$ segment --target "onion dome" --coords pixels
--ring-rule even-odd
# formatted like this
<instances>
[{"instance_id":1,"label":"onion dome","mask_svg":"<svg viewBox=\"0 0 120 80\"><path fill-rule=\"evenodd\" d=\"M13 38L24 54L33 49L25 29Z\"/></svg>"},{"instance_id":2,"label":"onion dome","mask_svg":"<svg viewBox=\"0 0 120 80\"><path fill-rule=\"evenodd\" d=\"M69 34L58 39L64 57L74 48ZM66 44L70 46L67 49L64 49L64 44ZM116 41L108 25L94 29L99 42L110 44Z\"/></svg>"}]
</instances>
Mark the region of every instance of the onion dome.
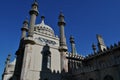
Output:
<instances>
[{"instance_id":1,"label":"onion dome","mask_svg":"<svg viewBox=\"0 0 120 80\"><path fill-rule=\"evenodd\" d=\"M35 25L35 29L34 30L38 32L44 34L42 35L54 36L54 31L50 26L46 25L44 21L45 17L43 15L41 18L42 20L40 24Z\"/></svg>"}]
</instances>

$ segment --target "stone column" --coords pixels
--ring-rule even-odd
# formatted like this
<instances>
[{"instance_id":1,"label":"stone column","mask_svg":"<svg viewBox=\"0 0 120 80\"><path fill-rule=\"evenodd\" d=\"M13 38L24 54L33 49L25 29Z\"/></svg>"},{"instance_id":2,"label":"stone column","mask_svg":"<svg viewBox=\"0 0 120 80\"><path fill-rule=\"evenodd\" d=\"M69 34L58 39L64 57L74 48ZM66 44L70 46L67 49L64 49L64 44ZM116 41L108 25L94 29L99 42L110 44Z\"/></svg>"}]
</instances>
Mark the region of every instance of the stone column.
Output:
<instances>
[{"instance_id":1,"label":"stone column","mask_svg":"<svg viewBox=\"0 0 120 80\"><path fill-rule=\"evenodd\" d=\"M65 24L66 24L64 20L64 15L61 13L60 12L59 18L58 25L60 28L60 45L59 49L61 56L61 71L69 72L68 71L68 60L66 58L67 52L67 48L65 35L64 28Z\"/></svg>"},{"instance_id":2,"label":"stone column","mask_svg":"<svg viewBox=\"0 0 120 80\"><path fill-rule=\"evenodd\" d=\"M74 56L76 52L75 49L75 42L73 36L70 36L71 49L72 56L73 54Z\"/></svg>"},{"instance_id":3,"label":"stone column","mask_svg":"<svg viewBox=\"0 0 120 80\"><path fill-rule=\"evenodd\" d=\"M22 39L26 37L26 34L28 30L28 20L26 19L23 23L23 27L21 29L22 33L21 38Z\"/></svg>"},{"instance_id":4,"label":"stone column","mask_svg":"<svg viewBox=\"0 0 120 80\"><path fill-rule=\"evenodd\" d=\"M32 4L32 8L29 13L30 15L30 24L28 36L31 37L33 37L34 29L36 19L36 15L37 17L39 12L38 11L38 3L36 1Z\"/></svg>"}]
</instances>

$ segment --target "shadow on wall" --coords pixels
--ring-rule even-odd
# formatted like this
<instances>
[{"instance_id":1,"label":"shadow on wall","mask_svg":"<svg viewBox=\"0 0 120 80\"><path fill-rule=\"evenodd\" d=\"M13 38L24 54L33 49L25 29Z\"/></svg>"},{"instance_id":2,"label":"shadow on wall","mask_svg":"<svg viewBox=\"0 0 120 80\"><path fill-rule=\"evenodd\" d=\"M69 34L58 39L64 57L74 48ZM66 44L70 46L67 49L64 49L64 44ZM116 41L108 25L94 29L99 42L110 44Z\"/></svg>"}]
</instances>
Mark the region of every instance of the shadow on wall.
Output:
<instances>
[{"instance_id":1,"label":"shadow on wall","mask_svg":"<svg viewBox=\"0 0 120 80\"><path fill-rule=\"evenodd\" d=\"M51 55L50 48L47 43L43 48L42 53L41 51L42 57L42 71L46 70L50 70L51 66Z\"/></svg>"},{"instance_id":2,"label":"shadow on wall","mask_svg":"<svg viewBox=\"0 0 120 80\"><path fill-rule=\"evenodd\" d=\"M59 71L55 71L55 69L52 73L51 68L51 54L53 53L50 52L50 48L48 44L46 44L43 48L42 53L41 51L42 57L42 68L40 72L40 79L38 80L61 80L61 75Z\"/></svg>"},{"instance_id":3,"label":"shadow on wall","mask_svg":"<svg viewBox=\"0 0 120 80\"><path fill-rule=\"evenodd\" d=\"M66 74L65 71L60 72L55 70L51 71L51 54L52 54L50 50L50 47L47 43L43 48L42 52L41 50L42 58L42 65L41 63L42 67L40 73L40 79L38 80L68 80L66 76L67 76L67 72ZM70 78L70 80L71 80L71 79Z\"/></svg>"}]
</instances>

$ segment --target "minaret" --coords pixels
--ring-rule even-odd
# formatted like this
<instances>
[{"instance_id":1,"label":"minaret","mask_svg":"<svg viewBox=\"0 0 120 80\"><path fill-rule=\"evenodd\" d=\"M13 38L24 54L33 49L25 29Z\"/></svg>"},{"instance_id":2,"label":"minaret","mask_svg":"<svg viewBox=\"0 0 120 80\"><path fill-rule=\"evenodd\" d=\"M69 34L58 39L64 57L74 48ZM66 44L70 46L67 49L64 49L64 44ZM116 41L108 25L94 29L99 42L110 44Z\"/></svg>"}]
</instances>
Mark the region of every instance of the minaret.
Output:
<instances>
[{"instance_id":1,"label":"minaret","mask_svg":"<svg viewBox=\"0 0 120 80\"><path fill-rule=\"evenodd\" d=\"M60 46L64 48L66 51L67 49L66 40L65 35L64 28L66 24L64 20L64 14L63 16L62 11L59 16L59 20L58 25L60 28Z\"/></svg>"},{"instance_id":2,"label":"minaret","mask_svg":"<svg viewBox=\"0 0 120 80\"><path fill-rule=\"evenodd\" d=\"M26 37L26 34L28 30L28 19L26 19L23 23L23 27L21 29L22 33L21 38L22 39Z\"/></svg>"},{"instance_id":3,"label":"minaret","mask_svg":"<svg viewBox=\"0 0 120 80\"><path fill-rule=\"evenodd\" d=\"M96 52L96 46L93 42L92 47L93 50L95 54Z\"/></svg>"},{"instance_id":4,"label":"minaret","mask_svg":"<svg viewBox=\"0 0 120 80\"><path fill-rule=\"evenodd\" d=\"M75 42L73 36L70 36L71 49L72 56L73 55L75 55L76 51L75 46Z\"/></svg>"},{"instance_id":5,"label":"minaret","mask_svg":"<svg viewBox=\"0 0 120 80\"><path fill-rule=\"evenodd\" d=\"M104 51L102 50L106 49L106 44L105 46L104 41L101 35L97 34L98 46L99 51Z\"/></svg>"},{"instance_id":6,"label":"minaret","mask_svg":"<svg viewBox=\"0 0 120 80\"><path fill-rule=\"evenodd\" d=\"M9 54L7 58L5 63L6 63L5 73L6 75L9 71L8 70L8 64L10 63L10 59L11 55Z\"/></svg>"},{"instance_id":7,"label":"minaret","mask_svg":"<svg viewBox=\"0 0 120 80\"><path fill-rule=\"evenodd\" d=\"M60 45L59 50L61 54L61 71L63 71L67 72L68 70L68 63L66 57L67 49L66 40L65 36L64 27L66 24L64 20L64 15L61 13L60 12L59 18L58 25L60 28Z\"/></svg>"},{"instance_id":8,"label":"minaret","mask_svg":"<svg viewBox=\"0 0 120 80\"><path fill-rule=\"evenodd\" d=\"M2 76L2 80L7 80L8 76L7 76L9 73L8 66L10 62L10 56L12 55L8 55L8 56L5 63L6 64L3 75Z\"/></svg>"},{"instance_id":9,"label":"minaret","mask_svg":"<svg viewBox=\"0 0 120 80\"><path fill-rule=\"evenodd\" d=\"M18 50L16 52L16 57L17 55L16 60L15 69L13 77L14 80L18 79L19 80L20 75L21 71L22 63L24 61L22 61L24 53L23 55L24 48L24 44L25 46L24 41L25 36L26 37L28 30L28 19L26 18L23 22L23 27L21 29L22 35L21 33L21 38Z\"/></svg>"},{"instance_id":10,"label":"minaret","mask_svg":"<svg viewBox=\"0 0 120 80\"><path fill-rule=\"evenodd\" d=\"M29 13L30 15L30 24L28 36L31 37L33 37L34 27L36 19L36 15L37 17L39 12L38 11L38 4L36 0L35 0L33 4L32 3L32 8Z\"/></svg>"}]
</instances>

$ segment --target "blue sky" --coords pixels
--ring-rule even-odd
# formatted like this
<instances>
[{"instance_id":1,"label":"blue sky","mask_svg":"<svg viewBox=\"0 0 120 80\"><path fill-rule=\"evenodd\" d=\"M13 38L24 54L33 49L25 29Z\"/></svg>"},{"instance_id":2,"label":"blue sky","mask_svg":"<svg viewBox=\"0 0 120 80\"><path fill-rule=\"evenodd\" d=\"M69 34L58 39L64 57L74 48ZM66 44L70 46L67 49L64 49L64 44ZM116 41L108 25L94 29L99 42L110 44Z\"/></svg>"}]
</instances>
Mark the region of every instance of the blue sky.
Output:
<instances>
[{"instance_id":1,"label":"blue sky","mask_svg":"<svg viewBox=\"0 0 120 80\"><path fill-rule=\"evenodd\" d=\"M39 15L36 22L37 24L41 22L40 18L43 14L45 17L45 23L52 27L57 35L59 35L59 28L57 25L59 12L61 11L64 13L65 17L66 25L65 29L67 40L68 47L70 44L69 43L69 39L70 35L73 35L75 39L77 52L80 54L85 55L89 54L87 53L92 53L92 49L91 47L92 43L93 43L97 44L96 35L97 34L101 34L103 37L107 46L109 46L112 44L117 43L120 39L120 0L38 0L39 6ZM15 56L14 54L18 48L21 34L20 28L22 27L22 24L25 18L28 17L29 19L29 13L28 13L31 8L31 3L32 5L33 0L1 0L0 5L0 30L0 45L1 43L0 50L0 55L1 53L0 62L0 75L2 74L4 66L4 63L8 54L10 53L12 56L12 61ZM69 51L70 51L70 47L69 46Z\"/></svg>"}]
</instances>

